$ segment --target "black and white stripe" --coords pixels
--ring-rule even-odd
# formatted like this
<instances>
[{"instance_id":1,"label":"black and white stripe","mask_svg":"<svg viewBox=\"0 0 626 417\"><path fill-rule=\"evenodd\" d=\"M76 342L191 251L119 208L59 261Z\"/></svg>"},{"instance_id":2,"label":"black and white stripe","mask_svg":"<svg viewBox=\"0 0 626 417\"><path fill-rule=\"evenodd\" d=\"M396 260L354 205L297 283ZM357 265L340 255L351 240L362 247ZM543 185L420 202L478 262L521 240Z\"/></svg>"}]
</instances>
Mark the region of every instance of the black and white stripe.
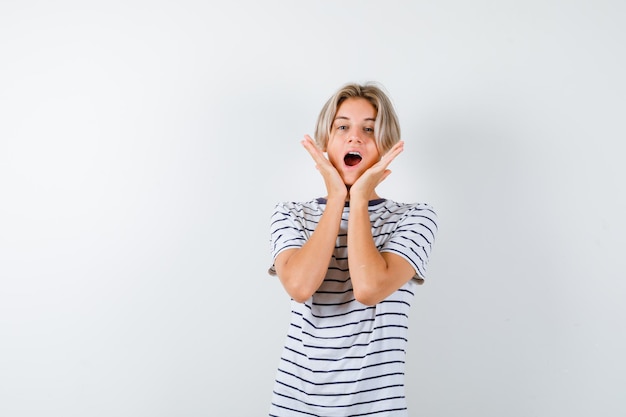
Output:
<instances>
[{"instance_id":1,"label":"black and white stripe","mask_svg":"<svg viewBox=\"0 0 626 417\"><path fill-rule=\"evenodd\" d=\"M269 416L406 416L406 400L404 390L404 376L409 310L416 286L423 281L429 257L437 230L436 215L431 207L425 204L404 204L382 199L370 202L369 212L374 240L380 251L396 253L409 261L416 271L416 277L376 306L365 306L354 299L347 261L347 224L349 205L344 209L340 231L325 280L316 293L304 303L292 302L292 317L277 373ZM325 200L319 199L302 203L278 203L272 217L270 247L273 258L286 248L301 247L313 232L324 210ZM272 266L269 274L276 274Z\"/></svg>"}]
</instances>

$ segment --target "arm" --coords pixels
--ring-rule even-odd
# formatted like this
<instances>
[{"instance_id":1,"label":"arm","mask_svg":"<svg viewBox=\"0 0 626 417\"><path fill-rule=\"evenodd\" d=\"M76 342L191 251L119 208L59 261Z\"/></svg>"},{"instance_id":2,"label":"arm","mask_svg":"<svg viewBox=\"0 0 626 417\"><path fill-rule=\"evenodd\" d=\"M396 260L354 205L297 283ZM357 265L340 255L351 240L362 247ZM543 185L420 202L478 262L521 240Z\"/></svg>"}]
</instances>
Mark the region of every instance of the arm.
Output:
<instances>
[{"instance_id":1,"label":"arm","mask_svg":"<svg viewBox=\"0 0 626 417\"><path fill-rule=\"evenodd\" d=\"M398 289L414 276L416 272L410 263L399 255L385 252L381 254L376 247L372 236L368 208L369 197L374 193L374 188L391 173L387 168L391 162L403 149L403 142L399 142L376 164L363 174L350 189L350 211L348 223L348 261L355 298L360 302L367 305L373 305L383 300Z\"/></svg>"},{"instance_id":2,"label":"arm","mask_svg":"<svg viewBox=\"0 0 626 417\"><path fill-rule=\"evenodd\" d=\"M344 201L328 200L326 207L315 230L307 242L300 248L287 249L277 256L274 263L277 274L283 286L292 299L298 302L304 302L316 291L324 280L335 245L340 224Z\"/></svg>"},{"instance_id":3,"label":"arm","mask_svg":"<svg viewBox=\"0 0 626 417\"><path fill-rule=\"evenodd\" d=\"M302 143L316 163L316 167L321 173L324 178L328 194L326 207L315 230L309 239L301 248L284 250L276 258L274 263L277 274L283 286L289 295L297 302L304 302L318 289L325 277L335 246L347 193L347 189L340 176L324 155L315 145L310 137L306 136Z\"/></svg>"},{"instance_id":4,"label":"arm","mask_svg":"<svg viewBox=\"0 0 626 417\"><path fill-rule=\"evenodd\" d=\"M360 302L366 305L374 305L385 299L411 279L416 272L411 264L401 256L388 252L380 253L374 243L368 211L367 202L361 203L354 207L351 199L351 206L348 225L348 262L355 298Z\"/></svg>"}]
</instances>

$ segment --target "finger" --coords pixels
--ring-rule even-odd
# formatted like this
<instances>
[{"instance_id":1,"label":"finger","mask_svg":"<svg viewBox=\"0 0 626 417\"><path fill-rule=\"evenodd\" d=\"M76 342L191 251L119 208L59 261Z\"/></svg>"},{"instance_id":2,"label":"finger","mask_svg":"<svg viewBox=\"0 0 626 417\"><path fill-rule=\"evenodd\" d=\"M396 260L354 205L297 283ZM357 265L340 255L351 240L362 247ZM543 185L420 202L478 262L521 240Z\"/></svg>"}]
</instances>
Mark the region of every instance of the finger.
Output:
<instances>
[{"instance_id":1,"label":"finger","mask_svg":"<svg viewBox=\"0 0 626 417\"><path fill-rule=\"evenodd\" d=\"M323 152L319 148L311 138L307 134L302 142L303 145L313 159L316 168L323 176L332 175L333 172L336 172L334 168Z\"/></svg>"},{"instance_id":2,"label":"finger","mask_svg":"<svg viewBox=\"0 0 626 417\"><path fill-rule=\"evenodd\" d=\"M380 162L382 163L385 168L403 151L404 142L401 141L396 144L382 157Z\"/></svg>"},{"instance_id":3,"label":"finger","mask_svg":"<svg viewBox=\"0 0 626 417\"><path fill-rule=\"evenodd\" d=\"M404 145L404 141L399 141L383 156L388 158L391 157L393 158L403 151Z\"/></svg>"},{"instance_id":4,"label":"finger","mask_svg":"<svg viewBox=\"0 0 626 417\"><path fill-rule=\"evenodd\" d=\"M309 142L314 145L316 145L314 140L312 139L310 135L306 134L305 135L303 140Z\"/></svg>"},{"instance_id":5,"label":"finger","mask_svg":"<svg viewBox=\"0 0 626 417\"><path fill-rule=\"evenodd\" d=\"M308 135L305 135L303 139L302 138L301 143L308 151L309 149L310 148L314 148L316 147L314 142L312 138Z\"/></svg>"},{"instance_id":6,"label":"finger","mask_svg":"<svg viewBox=\"0 0 626 417\"><path fill-rule=\"evenodd\" d=\"M319 164L319 159L321 158L325 159L323 155L313 140L309 135L305 135L305 137L301 142L301 143L317 164L318 162Z\"/></svg>"}]
</instances>

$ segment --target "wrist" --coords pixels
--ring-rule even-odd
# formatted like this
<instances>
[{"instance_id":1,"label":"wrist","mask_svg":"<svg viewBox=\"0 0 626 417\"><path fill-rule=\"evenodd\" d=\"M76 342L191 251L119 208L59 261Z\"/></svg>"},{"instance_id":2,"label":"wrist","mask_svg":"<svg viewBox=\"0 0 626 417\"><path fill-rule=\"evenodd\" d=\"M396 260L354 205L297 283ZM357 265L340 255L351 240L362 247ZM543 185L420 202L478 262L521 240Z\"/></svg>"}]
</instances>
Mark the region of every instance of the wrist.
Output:
<instances>
[{"instance_id":1,"label":"wrist","mask_svg":"<svg viewBox=\"0 0 626 417\"><path fill-rule=\"evenodd\" d=\"M360 196L356 195L356 196L349 194L348 199L351 208L362 206L367 207L369 203L369 199L363 196Z\"/></svg>"},{"instance_id":2,"label":"wrist","mask_svg":"<svg viewBox=\"0 0 626 417\"><path fill-rule=\"evenodd\" d=\"M344 206L346 201L347 201L346 197L336 194L329 194L326 198L326 205L335 205L343 207Z\"/></svg>"},{"instance_id":3,"label":"wrist","mask_svg":"<svg viewBox=\"0 0 626 417\"><path fill-rule=\"evenodd\" d=\"M344 202L347 200L349 193L346 187L342 188L344 189L332 190L328 189L328 194L327 199L330 200L341 200L339 201Z\"/></svg>"},{"instance_id":4,"label":"wrist","mask_svg":"<svg viewBox=\"0 0 626 417\"><path fill-rule=\"evenodd\" d=\"M364 203L367 205L370 199L370 195L362 192L360 192L356 189L352 187L348 189L348 199L351 203L351 205L356 204Z\"/></svg>"}]
</instances>

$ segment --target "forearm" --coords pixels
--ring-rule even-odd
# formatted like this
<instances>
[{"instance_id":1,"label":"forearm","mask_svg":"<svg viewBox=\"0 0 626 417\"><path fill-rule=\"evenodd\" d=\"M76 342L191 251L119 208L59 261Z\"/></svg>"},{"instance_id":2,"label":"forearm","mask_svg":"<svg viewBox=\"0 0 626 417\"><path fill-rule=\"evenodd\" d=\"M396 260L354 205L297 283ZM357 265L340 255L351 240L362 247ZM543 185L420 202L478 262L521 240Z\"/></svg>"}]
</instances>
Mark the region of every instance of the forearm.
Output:
<instances>
[{"instance_id":1,"label":"forearm","mask_svg":"<svg viewBox=\"0 0 626 417\"><path fill-rule=\"evenodd\" d=\"M292 298L299 302L303 302L311 296L319 287L325 278L330 260L334 251L344 205L344 199L329 199L320 220L311 236L302 247L294 251L285 259L277 265L277 273L285 289Z\"/></svg>"},{"instance_id":2,"label":"forearm","mask_svg":"<svg viewBox=\"0 0 626 417\"><path fill-rule=\"evenodd\" d=\"M367 201L351 201L350 214L348 225L348 262L355 298L365 304L374 304L387 295L384 291L384 283L387 272L387 263L375 245L372 235Z\"/></svg>"}]
</instances>

